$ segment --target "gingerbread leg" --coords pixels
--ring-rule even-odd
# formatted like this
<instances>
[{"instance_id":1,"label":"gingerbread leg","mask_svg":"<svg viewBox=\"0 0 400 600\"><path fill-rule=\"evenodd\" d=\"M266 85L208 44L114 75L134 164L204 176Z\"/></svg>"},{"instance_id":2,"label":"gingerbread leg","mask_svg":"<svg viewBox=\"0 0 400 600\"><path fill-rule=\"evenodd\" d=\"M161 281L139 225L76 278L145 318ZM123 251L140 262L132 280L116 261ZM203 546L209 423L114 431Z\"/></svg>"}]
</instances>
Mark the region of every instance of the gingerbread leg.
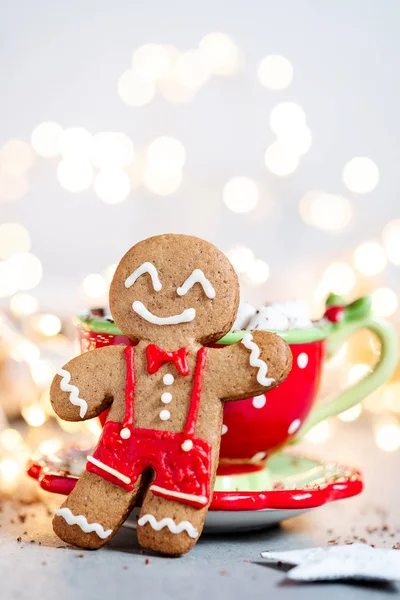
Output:
<instances>
[{"instance_id":1,"label":"gingerbread leg","mask_svg":"<svg viewBox=\"0 0 400 600\"><path fill-rule=\"evenodd\" d=\"M143 548L171 555L178 555L186 553L194 546L202 531L206 515L207 509L196 509L185 504L155 496L152 492L148 490L143 501L137 528L138 539L139 543Z\"/></svg>"},{"instance_id":2,"label":"gingerbread leg","mask_svg":"<svg viewBox=\"0 0 400 600\"><path fill-rule=\"evenodd\" d=\"M113 484L92 473L85 471L75 487L63 504L56 512L53 521L53 529L60 538L66 542L84 548L97 549L107 543L118 530L129 514L134 505L141 479L139 478L133 491L129 493L121 487Z\"/></svg>"}]
</instances>

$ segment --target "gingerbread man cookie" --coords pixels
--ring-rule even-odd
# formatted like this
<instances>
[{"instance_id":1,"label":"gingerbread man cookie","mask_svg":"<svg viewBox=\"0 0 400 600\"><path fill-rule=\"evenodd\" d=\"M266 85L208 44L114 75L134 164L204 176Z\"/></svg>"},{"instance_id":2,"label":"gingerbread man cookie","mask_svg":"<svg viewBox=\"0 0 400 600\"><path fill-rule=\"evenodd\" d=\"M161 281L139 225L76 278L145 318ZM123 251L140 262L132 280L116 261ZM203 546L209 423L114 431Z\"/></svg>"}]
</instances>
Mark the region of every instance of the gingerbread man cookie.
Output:
<instances>
[{"instance_id":1,"label":"gingerbread man cookie","mask_svg":"<svg viewBox=\"0 0 400 600\"><path fill-rule=\"evenodd\" d=\"M279 384L290 373L291 353L285 342L275 334L264 332L247 333L242 340L234 345L214 348L209 346L223 337L232 327L238 308L239 286L236 274L225 255L208 242L191 236L168 234L147 239L130 248L119 264L110 287L110 307L114 320L123 333L135 342L135 346L111 346L93 350L75 358L65 365L54 378L51 388L51 401L55 411L62 419L73 421L93 418L109 408L108 416L96 450L87 459L86 470L54 518L54 531L65 541L84 548L99 548L112 538L137 503L142 502L137 531L141 547L168 554L178 555L189 551L200 537L212 493L218 461L224 402L261 394Z\"/></svg>"}]
</instances>

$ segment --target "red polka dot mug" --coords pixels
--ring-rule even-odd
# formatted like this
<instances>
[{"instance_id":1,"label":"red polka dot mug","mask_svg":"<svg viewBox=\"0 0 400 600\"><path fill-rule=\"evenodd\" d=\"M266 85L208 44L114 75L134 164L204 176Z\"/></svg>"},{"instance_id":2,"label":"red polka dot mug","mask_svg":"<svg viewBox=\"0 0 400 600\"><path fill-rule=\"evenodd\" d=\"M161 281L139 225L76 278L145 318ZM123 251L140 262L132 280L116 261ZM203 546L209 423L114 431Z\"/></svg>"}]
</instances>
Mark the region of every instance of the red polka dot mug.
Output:
<instances>
[{"instance_id":1,"label":"red polka dot mug","mask_svg":"<svg viewBox=\"0 0 400 600\"><path fill-rule=\"evenodd\" d=\"M397 335L389 323L370 315L371 302L369 297L362 297L347 306L341 297L332 294L328 299L324 318L307 328L276 331L290 346L293 356L293 368L286 380L276 388L265 394L239 401L225 404L220 455L219 475L263 469L268 456L285 445L297 441L314 426L325 419L339 414L354 406L389 379L395 370L398 359ZM380 342L380 357L373 369L359 381L342 391L329 402L315 404L325 358L334 355L346 339L360 329L368 329L377 336ZM92 311L91 315L77 318L77 324L82 352L110 344L132 344L131 340L123 336L112 321L103 317L101 311ZM221 344L235 343L245 335L246 331L236 331L228 334L221 340Z\"/></svg>"}]
</instances>

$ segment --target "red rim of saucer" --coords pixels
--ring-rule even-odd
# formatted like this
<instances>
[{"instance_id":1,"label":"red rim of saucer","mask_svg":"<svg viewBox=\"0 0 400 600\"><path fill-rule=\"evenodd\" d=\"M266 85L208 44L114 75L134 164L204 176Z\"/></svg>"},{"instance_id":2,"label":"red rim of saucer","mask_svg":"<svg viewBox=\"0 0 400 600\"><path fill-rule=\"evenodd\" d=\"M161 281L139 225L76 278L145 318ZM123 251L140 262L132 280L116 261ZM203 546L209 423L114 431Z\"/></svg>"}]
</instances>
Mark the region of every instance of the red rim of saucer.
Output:
<instances>
[{"instance_id":1,"label":"red rim of saucer","mask_svg":"<svg viewBox=\"0 0 400 600\"><path fill-rule=\"evenodd\" d=\"M261 492L235 492L231 491L215 492L210 507L210 511L242 511L276 509L307 509L317 507L326 503L356 496L362 492L363 488L362 473L356 469L348 468L348 475L337 480L318 487L306 487L302 489L288 490L273 490ZM38 481L42 489L51 493L67 495L72 491L78 479L77 477L60 475L43 472L43 467L40 463L29 462L27 474Z\"/></svg>"}]
</instances>

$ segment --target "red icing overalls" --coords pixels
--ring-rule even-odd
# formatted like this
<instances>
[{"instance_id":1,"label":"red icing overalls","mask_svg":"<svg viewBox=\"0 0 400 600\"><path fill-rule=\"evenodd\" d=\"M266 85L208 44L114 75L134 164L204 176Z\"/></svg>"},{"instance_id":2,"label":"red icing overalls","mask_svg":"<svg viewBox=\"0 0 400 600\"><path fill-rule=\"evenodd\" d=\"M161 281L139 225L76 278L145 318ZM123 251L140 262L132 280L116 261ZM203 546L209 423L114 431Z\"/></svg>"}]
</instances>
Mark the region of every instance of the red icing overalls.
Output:
<instances>
[{"instance_id":1,"label":"red icing overalls","mask_svg":"<svg viewBox=\"0 0 400 600\"><path fill-rule=\"evenodd\" d=\"M146 468L151 467L156 474L150 488L153 494L200 508L207 505L210 499L211 457L211 446L209 442L194 436L200 401L202 381L207 352L207 348L202 348L198 351L189 411L183 432L172 432L138 428L134 427L134 390L135 384L134 361L134 348L129 346L124 349L127 372L125 397L126 403L123 423L109 421L105 423L99 443L93 455L88 457L87 470L129 491L133 490L136 481ZM156 352L162 352L157 347L150 345Z\"/></svg>"}]
</instances>

